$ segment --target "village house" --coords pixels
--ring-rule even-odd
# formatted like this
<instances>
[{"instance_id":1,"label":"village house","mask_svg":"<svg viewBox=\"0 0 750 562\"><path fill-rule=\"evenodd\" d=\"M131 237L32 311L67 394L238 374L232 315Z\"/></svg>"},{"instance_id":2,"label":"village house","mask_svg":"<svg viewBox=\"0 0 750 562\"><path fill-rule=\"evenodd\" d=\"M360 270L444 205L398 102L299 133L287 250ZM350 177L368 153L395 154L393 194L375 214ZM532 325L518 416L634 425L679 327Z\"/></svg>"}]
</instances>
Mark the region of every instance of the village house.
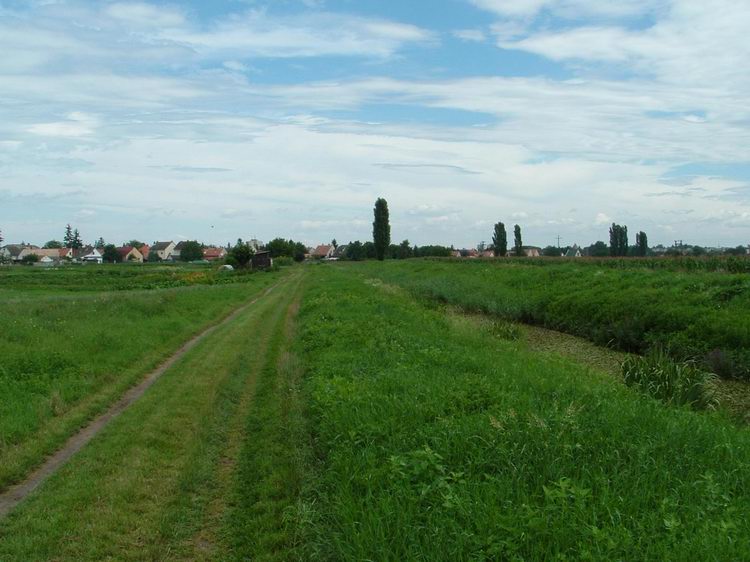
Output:
<instances>
[{"instance_id":1,"label":"village house","mask_svg":"<svg viewBox=\"0 0 750 562\"><path fill-rule=\"evenodd\" d=\"M259 251L252 255L251 260L251 265L253 269L266 269L272 267L273 263L273 260L270 256L270 252L266 251Z\"/></svg>"},{"instance_id":2,"label":"village house","mask_svg":"<svg viewBox=\"0 0 750 562\"><path fill-rule=\"evenodd\" d=\"M92 246L86 246L79 249L74 252L74 259L79 262L84 264L91 263L102 264L104 259L100 250Z\"/></svg>"},{"instance_id":3,"label":"village house","mask_svg":"<svg viewBox=\"0 0 750 562\"><path fill-rule=\"evenodd\" d=\"M165 261L171 259L173 253L175 248L175 242L169 241L167 242L155 242L150 248L150 252L156 255L160 261Z\"/></svg>"},{"instance_id":4,"label":"village house","mask_svg":"<svg viewBox=\"0 0 750 562\"><path fill-rule=\"evenodd\" d=\"M9 259L12 261L20 261L22 258L24 250L31 249L38 249L38 246L31 245L25 244L8 244L0 250L1 254L4 258Z\"/></svg>"},{"instance_id":5,"label":"village house","mask_svg":"<svg viewBox=\"0 0 750 562\"><path fill-rule=\"evenodd\" d=\"M332 256L335 249L332 245L320 245L315 248L311 254L312 258L323 259L328 259Z\"/></svg>"},{"instance_id":6,"label":"village house","mask_svg":"<svg viewBox=\"0 0 750 562\"><path fill-rule=\"evenodd\" d=\"M120 256L122 262L143 263L143 256L138 249L131 246L124 246L116 249Z\"/></svg>"},{"instance_id":7,"label":"village house","mask_svg":"<svg viewBox=\"0 0 750 562\"><path fill-rule=\"evenodd\" d=\"M151 248L152 247L147 244L145 244L139 248L138 249L142 256L144 261L149 261L150 251L151 253Z\"/></svg>"},{"instance_id":8,"label":"village house","mask_svg":"<svg viewBox=\"0 0 750 562\"><path fill-rule=\"evenodd\" d=\"M339 260L345 258L348 245L342 244L335 248L332 254L330 259L335 260Z\"/></svg>"},{"instance_id":9,"label":"village house","mask_svg":"<svg viewBox=\"0 0 750 562\"><path fill-rule=\"evenodd\" d=\"M209 247L204 249L203 254L203 259L210 261L216 261L221 260L225 258L227 253L225 249L221 247Z\"/></svg>"},{"instance_id":10,"label":"village house","mask_svg":"<svg viewBox=\"0 0 750 562\"><path fill-rule=\"evenodd\" d=\"M574 246L569 247L565 254L565 257L582 257L581 249L577 246L577 244L572 245Z\"/></svg>"},{"instance_id":11,"label":"village house","mask_svg":"<svg viewBox=\"0 0 750 562\"><path fill-rule=\"evenodd\" d=\"M186 243L186 241L180 241L174 246L170 259L173 261L178 261L180 260L181 252L184 247Z\"/></svg>"}]
</instances>

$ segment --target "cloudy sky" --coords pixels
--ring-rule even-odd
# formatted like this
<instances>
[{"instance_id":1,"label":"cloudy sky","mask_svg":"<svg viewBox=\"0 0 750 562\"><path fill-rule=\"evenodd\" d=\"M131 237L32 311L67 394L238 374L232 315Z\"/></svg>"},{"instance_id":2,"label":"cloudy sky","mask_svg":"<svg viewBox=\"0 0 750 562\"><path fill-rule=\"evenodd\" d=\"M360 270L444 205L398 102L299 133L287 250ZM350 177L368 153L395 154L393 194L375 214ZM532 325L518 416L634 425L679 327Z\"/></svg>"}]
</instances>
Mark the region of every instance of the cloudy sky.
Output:
<instances>
[{"instance_id":1,"label":"cloudy sky","mask_svg":"<svg viewBox=\"0 0 750 562\"><path fill-rule=\"evenodd\" d=\"M606 240L608 223L616 221L648 233L651 243L748 244L750 235L750 3L734 0L259 0L215 0L208 2L0 1L0 227L7 242L24 240L38 243L61 237L67 221L78 227L87 241L101 236L110 241L196 238L217 244L244 238L292 237L310 243L370 238L373 200L380 195L390 202L393 239L467 246L490 239L493 222L520 223L527 243L541 245Z\"/></svg>"}]
</instances>

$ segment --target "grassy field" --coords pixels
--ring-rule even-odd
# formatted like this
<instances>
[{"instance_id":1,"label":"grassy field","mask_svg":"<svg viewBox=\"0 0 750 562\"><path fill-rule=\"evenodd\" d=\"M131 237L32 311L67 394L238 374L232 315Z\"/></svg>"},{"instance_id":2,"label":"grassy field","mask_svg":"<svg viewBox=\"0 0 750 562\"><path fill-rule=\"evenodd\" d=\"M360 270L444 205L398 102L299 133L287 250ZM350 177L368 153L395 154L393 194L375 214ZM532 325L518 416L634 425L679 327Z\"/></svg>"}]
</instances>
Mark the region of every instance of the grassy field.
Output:
<instances>
[{"instance_id":1,"label":"grassy field","mask_svg":"<svg viewBox=\"0 0 750 562\"><path fill-rule=\"evenodd\" d=\"M529 350L510 326L426 304L406 290L381 280L397 269L387 264L292 267L285 276L263 275L256 279L280 281L274 290L208 336L176 363L134 404L5 519L0 520L0 560L426 560L742 560L750 558L750 434L718 414L668 406L624 386L608 373L609 356L584 366L575 358ZM242 284L167 291L258 289Z\"/></svg>"},{"instance_id":2,"label":"grassy field","mask_svg":"<svg viewBox=\"0 0 750 562\"><path fill-rule=\"evenodd\" d=\"M57 447L84 422L102 410L126 389L172 353L181 343L273 282L280 274L226 275L207 270L140 267L71 268L48 271L30 268L0 269L3 302L0 317L0 484L0 490L19 478ZM147 288L173 285L177 279L182 286L168 289ZM207 284L206 279L217 278L217 284Z\"/></svg>"},{"instance_id":3,"label":"grassy field","mask_svg":"<svg viewBox=\"0 0 750 562\"><path fill-rule=\"evenodd\" d=\"M520 260L404 260L384 264L368 263L357 267L364 273L403 287L419 296L512 320L534 324L584 337L598 344L638 353L654 348L663 348L679 360L694 359L721 377L750 379L750 280L747 275L697 270L691 271L641 267L640 260L634 260L629 268L622 264L627 260L598 261Z\"/></svg>"},{"instance_id":4,"label":"grassy field","mask_svg":"<svg viewBox=\"0 0 750 562\"><path fill-rule=\"evenodd\" d=\"M670 408L626 388L607 375L600 375L563 359L526 352L472 323L458 324L439 311L420 306L404 293L366 276L379 272L387 277L410 266L377 265L321 270L306 296L300 315L316 456L320 463L300 509L311 558L334 560L738 560L750 557L750 525L744 515L750 507L750 434L715 415Z\"/></svg>"}]
</instances>

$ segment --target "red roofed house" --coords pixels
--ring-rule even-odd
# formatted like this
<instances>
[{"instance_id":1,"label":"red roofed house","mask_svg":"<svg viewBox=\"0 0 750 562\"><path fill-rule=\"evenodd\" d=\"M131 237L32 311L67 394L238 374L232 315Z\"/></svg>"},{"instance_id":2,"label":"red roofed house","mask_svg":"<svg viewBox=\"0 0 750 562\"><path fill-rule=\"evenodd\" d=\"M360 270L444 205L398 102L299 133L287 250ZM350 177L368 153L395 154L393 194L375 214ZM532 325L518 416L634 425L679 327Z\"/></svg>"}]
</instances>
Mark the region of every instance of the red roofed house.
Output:
<instances>
[{"instance_id":1,"label":"red roofed house","mask_svg":"<svg viewBox=\"0 0 750 562\"><path fill-rule=\"evenodd\" d=\"M125 246L117 248L117 251L120 255L121 261L126 262L132 262L143 263L143 256L138 249L131 246Z\"/></svg>"},{"instance_id":2,"label":"red roofed house","mask_svg":"<svg viewBox=\"0 0 750 562\"><path fill-rule=\"evenodd\" d=\"M326 259L332 256L335 249L332 245L319 245L313 250L312 255L313 258Z\"/></svg>"},{"instance_id":3,"label":"red roofed house","mask_svg":"<svg viewBox=\"0 0 750 562\"><path fill-rule=\"evenodd\" d=\"M204 259L210 261L215 261L220 260L225 258L227 252L224 248L220 247L209 247L204 249L203 256Z\"/></svg>"},{"instance_id":4,"label":"red roofed house","mask_svg":"<svg viewBox=\"0 0 750 562\"><path fill-rule=\"evenodd\" d=\"M138 251L142 254L143 258L144 261L148 261L151 248L148 244L144 244L143 246L138 249Z\"/></svg>"}]
</instances>

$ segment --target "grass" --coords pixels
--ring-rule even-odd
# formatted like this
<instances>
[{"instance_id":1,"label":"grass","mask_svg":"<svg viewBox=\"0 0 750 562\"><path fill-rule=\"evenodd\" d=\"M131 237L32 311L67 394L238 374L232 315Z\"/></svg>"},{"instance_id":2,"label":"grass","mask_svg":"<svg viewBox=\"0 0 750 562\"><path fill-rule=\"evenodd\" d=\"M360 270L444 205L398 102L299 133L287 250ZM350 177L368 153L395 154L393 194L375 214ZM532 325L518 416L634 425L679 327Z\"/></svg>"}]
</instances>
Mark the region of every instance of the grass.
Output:
<instances>
[{"instance_id":1,"label":"grass","mask_svg":"<svg viewBox=\"0 0 750 562\"><path fill-rule=\"evenodd\" d=\"M383 264L369 263L353 266L364 275L403 287L418 296L511 320L538 325L584 337L598 344L630 352L643 353L656 348L668 349L674 360L697 360L705 369L727 378L750 379L750 282L747 275L697 270L648 269L639 265L643 260L633 260L630 267L625 267L626 260L603 261L538 260L507 260L402 260Z\"/></svg>"},{"instance_id":2,"label":"grass","mask_svg":"<svg viewBox=\"0 0 750 562\"><path fill-rule=\"evenodd\" d=\"M357 268L319 268L300 311L300 344L308 369L307 384L317 465L298 509L305 536L309 537L306 558L337 560L610 560L730 560L750 557L750 527L744 515L750 508L750 435L716 414L699 414L671 407L634 392L607 376L596 377L571 361L526 352L472 323L462 326L438 311L417 304L406 295L361 282Z\"/></svg>"},{"instance_id":3,"label":"grass","mask_svg":"<svg viewBox=\"0 0 750 562\"><path fill-rule=\"evenodd\" d=\"M237 282L218 286L199 284L169 289L144 290L142 278L131 278L134 291L112 291L110 282L102 282L100 269L83 267L55 271L33 270L3 274L3 279L17 296L16 300L5 302L0 319L0 481L0 490L20 478L85 422L103 409L125 390L172 353L181 343L273 282L279 274L261 274L237 277ZM36 275L51 282L43 291L28 288ZM110 270L120 281L143 269L124 267L121 279L119 271ZM190 276L193 272L170 268L169 275ZM75 286L88 292L70 292L68 274L75 280Z\"/></svg>"},{"instance_id":4,"label":"grass","mask_svg":"<svg viewBox=\"0 0 750 562\"><path fill-rule=\"evenodd\" d=\"M295 499L296 489L277 486L272 475L263 477L251 471L256 460L254 439L266 439L279 450L271 458L278 460L293 456L295 450L283 448L284 421L274 421L278 407L262 397L267 389L285 387L289 381L275 380L275 372L290 373L287 342L300 280L286 281L230 323L219 328L164 374L138 402L113 422L37 492L0 523L0 560L142 560L147 559L192 560L271 559L292 546L292 537L285 539L284 522L278 510L256 510L257 500L247 504L240 501L244 496ZM258 523L266 538L259 547L246 544L236 530L241 521ZM245 433L256 426L255 408L267 409L272 413L256 433ZM264 449L261 461L271 457Z\"/></svg>"}]
</instances>

